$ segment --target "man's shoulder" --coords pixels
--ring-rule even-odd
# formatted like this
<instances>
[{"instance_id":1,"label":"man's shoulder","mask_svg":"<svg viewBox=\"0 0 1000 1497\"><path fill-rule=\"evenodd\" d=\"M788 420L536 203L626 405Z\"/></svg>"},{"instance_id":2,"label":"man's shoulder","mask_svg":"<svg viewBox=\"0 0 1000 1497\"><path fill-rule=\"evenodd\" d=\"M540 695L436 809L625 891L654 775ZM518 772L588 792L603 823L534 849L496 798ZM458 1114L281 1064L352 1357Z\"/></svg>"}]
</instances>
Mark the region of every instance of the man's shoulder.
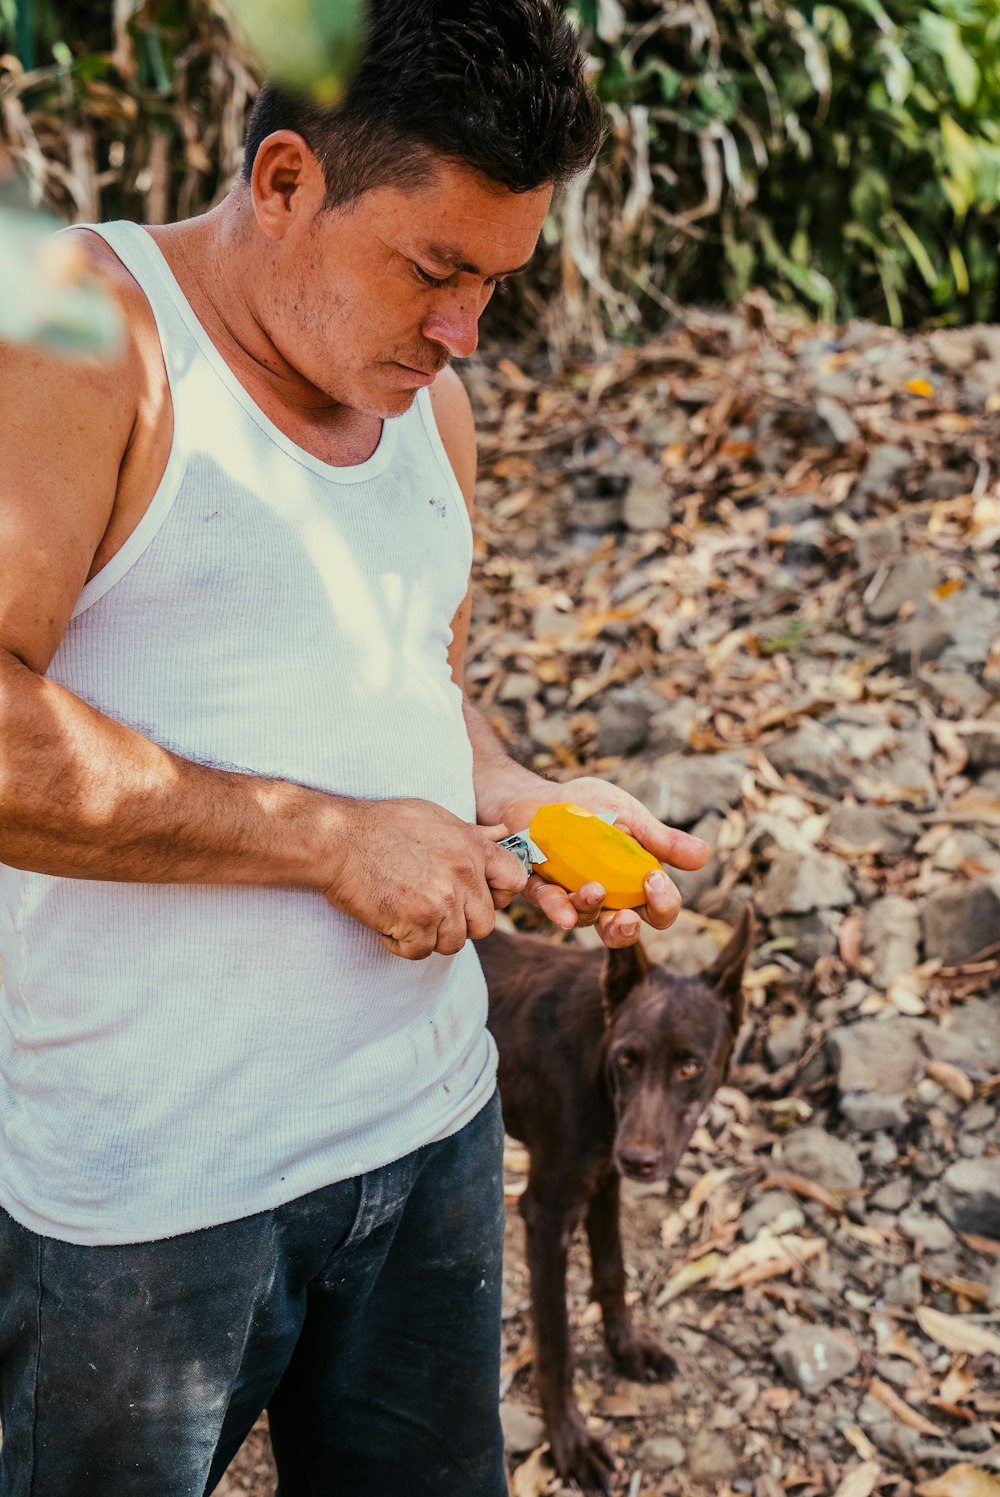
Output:
<instances>
[{"instance_id":1,"label":"man's shoulder","mask_svg":"<svg viewBox=\"0 0 1000 1497\"><path fill-rule=\"evenodd\" d=\"M439 373L430 389L430 396L436 422L448 456L467 501L471 503L476 471L476 443L474 419L470 399L457 372L449 366Z\"/></svg>"}]
</instances>

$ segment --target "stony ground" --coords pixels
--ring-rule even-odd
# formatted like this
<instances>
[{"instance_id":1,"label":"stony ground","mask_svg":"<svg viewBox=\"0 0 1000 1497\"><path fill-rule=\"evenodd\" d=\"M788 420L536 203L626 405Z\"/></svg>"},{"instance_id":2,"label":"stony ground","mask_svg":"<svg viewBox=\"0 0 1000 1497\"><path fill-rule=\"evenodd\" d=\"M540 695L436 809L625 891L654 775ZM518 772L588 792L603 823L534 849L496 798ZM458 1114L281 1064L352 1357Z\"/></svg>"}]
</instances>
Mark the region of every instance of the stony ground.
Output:
<instances>
[{"instance_id":1,"label":"stony ground","mask_svg":"<svg viewBox=\"0 0 1000 1497\"><path fill-rule=\"evenodd\" d=\"M619 1494L782 1497L999 1497L1000 1460L1000 328L950 329L911 339L866 324L818 332L782 323L762 300L728 315L692 314L659 340L553 376L505 360L468 371L483 438L477 605L468 663L471 689L515 753L557 779L592 770L624 783L666 820L701 833L716 849L705 872L681 878L687 911L654 953L689 970L710 962L743 902L752 902L760 925L737 1064L668 1188L627 1187L625 1232L635 1316L668 1341L682 1372L672 1384L638 1387L615 1376L601 1347L580 1249L570 1284L580 1402L620 1455ZM506 1277L504 1408L515 1497L563 1491L548 1464L534 1397L520 1221L511 1209ZM265 1435L258 1430L225 1480L227 1492L271 1493ZM510 1205L524 1184L524 1154L509 1149Z\"/></svg>"}]
</instances>

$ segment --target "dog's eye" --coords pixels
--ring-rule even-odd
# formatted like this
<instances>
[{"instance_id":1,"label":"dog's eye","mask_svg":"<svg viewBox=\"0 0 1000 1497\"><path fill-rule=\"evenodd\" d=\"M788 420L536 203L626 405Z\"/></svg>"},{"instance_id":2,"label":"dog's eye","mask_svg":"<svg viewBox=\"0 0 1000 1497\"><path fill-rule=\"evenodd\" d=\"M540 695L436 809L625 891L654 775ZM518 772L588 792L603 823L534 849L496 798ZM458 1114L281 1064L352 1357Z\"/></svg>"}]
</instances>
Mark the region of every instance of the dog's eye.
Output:
<instances>
[{"instance_id":1,"label":"dog's eye","mask_svg":"<svg viewBox=\"0 0 1000 1497\"><path fill-rule=\"evenodd\" d=\"M702 1071L702 1067L696 1060L688 1060L683 1062L678 1066L677 1073L680 1079L685 1080L692 1079Z\"/></svg>"},{"instance_id":2,"label":"dog's eye","mask_svg":"<svg viewBox=\"0 0 1000 1497\"><path fill-rule=\"evenodd\" d=\"M630 1050L626 1050L619 1053L616 1058L616 1064L622 1069L626 1071L631 1071L637 1068L640 1063L640 1058L636 1052Z\"/></svg>"}]
</instances>

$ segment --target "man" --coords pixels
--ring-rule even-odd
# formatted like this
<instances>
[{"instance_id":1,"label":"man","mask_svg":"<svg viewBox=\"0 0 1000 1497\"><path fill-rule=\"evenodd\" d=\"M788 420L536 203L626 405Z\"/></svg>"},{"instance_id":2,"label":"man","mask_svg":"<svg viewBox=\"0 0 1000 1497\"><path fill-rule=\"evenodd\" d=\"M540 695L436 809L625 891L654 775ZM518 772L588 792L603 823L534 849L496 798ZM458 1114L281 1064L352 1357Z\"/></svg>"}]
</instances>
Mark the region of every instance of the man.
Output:
<instances>
[{"instance_id":1,"label":"man","mask_svg":"<svg viewBox=\"0 0 1000 1497\"><path fill-rule=\"evenodd\" d=\"M76 232L127 324L126 349L114 365L68 365L25 351L2 353L3 504L0 513L0 1097L0 1495L8 1497L198 1497L212 1488L262 1408L268 1408L283 1497L498 1497L505 1491L497 1403L502 1206L500 1128L482 977L470 943L522 887L558 924L596 923L609 946L636 940L638 914L602 912L599 886L569 896L526 875L496 840L540 803L565 798L614 809L654 853L682 868L701 865L705 844L662 827L627 796L595 779L556 787L510 761L461 694L471 548L467 512L475 461L470 406L447 361L471 353L491 291L530 259L554 185L591 159L599 125L572 35L549 0L376 0L366 58L343 107L331 115L264 90L249 130L245 180L209 215L150 233L131 224ZM677 914L677 891L654 875L644 917L662 928Z\"/></svg>"}]
</instances>

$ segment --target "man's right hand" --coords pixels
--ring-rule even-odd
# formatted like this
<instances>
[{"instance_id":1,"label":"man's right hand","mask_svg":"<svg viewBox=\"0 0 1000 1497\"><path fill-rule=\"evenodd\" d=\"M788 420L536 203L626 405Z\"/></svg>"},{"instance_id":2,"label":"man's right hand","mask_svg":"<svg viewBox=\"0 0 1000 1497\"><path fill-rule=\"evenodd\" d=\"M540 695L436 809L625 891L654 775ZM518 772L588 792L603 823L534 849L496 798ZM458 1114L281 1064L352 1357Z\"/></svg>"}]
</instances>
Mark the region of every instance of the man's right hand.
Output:
<instances>
[{"instance_id":1,"label":"man's right hand","mask_svg":"<svg viewBox=\"0 0 1000 1497\"><path fill-rule=\"evenodd\" d=\"M493 929L496 909L505 908L526 884L527 872L514 854L496 844L508 832L505 826L479 827L464 822L440 806L418 799L340 802L347 808L344 830L338 838L339 873L324 891L331 904L378 933L387 950L414 961L436 952L447 956L457 953L468 939L483 937Z\"/></svg>"}]
</instances>

